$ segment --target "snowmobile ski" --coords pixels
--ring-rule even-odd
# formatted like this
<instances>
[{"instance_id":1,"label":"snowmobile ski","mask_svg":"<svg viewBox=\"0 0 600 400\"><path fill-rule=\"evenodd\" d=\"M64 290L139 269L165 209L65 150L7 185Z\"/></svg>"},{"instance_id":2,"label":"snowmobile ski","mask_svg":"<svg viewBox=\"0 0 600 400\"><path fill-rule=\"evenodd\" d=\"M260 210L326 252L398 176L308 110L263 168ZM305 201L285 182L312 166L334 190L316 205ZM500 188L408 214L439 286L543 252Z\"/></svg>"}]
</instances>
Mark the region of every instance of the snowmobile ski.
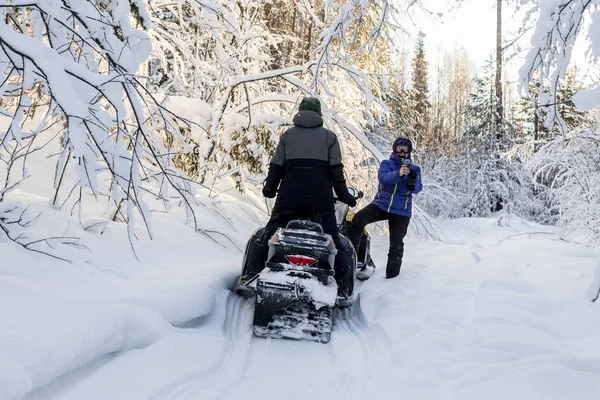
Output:
<instances>
[{"instance_id":1,"label":"snowmobile ski","mask_svg":"<svg viewBox=\"0 0 600 400\"><path fill-rule=\"evenodd\" d=\"M374 274L375 270L375 265L370 258L366 264L359 263L357 267L357 271L356 275L357 279L362 281L367 280Z\"/></svg>"}]
</instances>

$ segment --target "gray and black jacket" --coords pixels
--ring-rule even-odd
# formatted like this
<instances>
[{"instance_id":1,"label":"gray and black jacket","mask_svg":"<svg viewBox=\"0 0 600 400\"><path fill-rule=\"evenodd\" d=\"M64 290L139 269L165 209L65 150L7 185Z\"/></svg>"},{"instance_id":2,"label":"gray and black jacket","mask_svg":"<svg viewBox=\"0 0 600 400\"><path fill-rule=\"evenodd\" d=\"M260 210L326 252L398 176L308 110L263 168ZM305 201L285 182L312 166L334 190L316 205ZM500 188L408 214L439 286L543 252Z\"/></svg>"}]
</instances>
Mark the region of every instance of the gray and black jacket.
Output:
<instances>
[{"instance_id":1,"label":"gray and black jacket","mask_svg":"<svg viewBox=\"0 0 600 400\"><path fill-rule=\"evenodd\" d=\"M341 150L337 137L333 132L323 127L323 119L319 114L313 111L304 110L297 113L293 118L294 126L282 134L274 155L270 163L268 175L265 181L265 189L271 192L275 192L279 186L277 202L279 206L296 209L310 209L324 211L334 210L332 186L341 202L352 204L354 200L348 192L344 175Z\"/></svg>"}]
</instances>

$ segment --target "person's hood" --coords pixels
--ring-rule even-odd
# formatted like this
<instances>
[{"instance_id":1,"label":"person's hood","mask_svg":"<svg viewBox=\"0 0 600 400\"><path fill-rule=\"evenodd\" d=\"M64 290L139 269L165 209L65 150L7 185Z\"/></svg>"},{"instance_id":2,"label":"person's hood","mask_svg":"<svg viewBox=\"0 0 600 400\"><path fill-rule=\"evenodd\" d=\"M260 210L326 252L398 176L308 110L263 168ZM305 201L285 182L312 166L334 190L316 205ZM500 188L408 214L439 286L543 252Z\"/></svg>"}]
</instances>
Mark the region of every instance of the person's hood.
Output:
<instances>
[{"instance_id":1,"label":"person's hood","mask_svg":"<svg viewBox=\"0 0 600 400\"><path fill-rule=\"evenodd\" d=\"M293 118L293 122L295 126L301 127L310 128L318 127L323 125L323 120L321 116L317 112L309 110L304 110L298 112Z\"/></svg>"}]
</instances>

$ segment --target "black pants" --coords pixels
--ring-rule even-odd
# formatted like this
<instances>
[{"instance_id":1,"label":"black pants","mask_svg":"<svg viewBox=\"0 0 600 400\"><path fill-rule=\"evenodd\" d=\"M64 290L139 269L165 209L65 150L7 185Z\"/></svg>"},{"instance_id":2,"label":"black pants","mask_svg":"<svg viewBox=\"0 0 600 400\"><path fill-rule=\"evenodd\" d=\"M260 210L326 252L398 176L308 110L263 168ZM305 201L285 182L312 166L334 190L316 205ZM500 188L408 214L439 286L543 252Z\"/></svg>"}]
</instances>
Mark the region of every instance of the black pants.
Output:
<instances>
[{"instance_id":1,"label":"black pants","mask_svg":"<svg viewBox=\"0 0 600 400\"><path fill-rule=\"evenodd\" d=\"M288 222L297 219L308 219L314 222L321 224L325 233L331 235L337 250L337 254L335 260L335 277L339 288L343 295L350 296L353 294L354 282L354 270L351 264L352 259L349 241L342 239L338 233L338 229L334 211L323 211L311 209L292 209L280 207L276 204L269 221L265 227L263 233L256 238L255 242L251 244L247 258L248 261L246 274L252 276L259 273L264 268L268 253L268 244L269 240L278 228L286 226Z\"/></svg>"},{"instance_id":2,"label":"black pants","mask_svg":"<svg viewBox=\"0 0 600 400\"><path fill-rule=\"evenodd\" d=\"M406 235L410 221L410 217L402 216L395 214L386 212L374 204L370 204L355 214L348 235L355 248L359 248L361 234L366 225L383 220L387 220L389 224L390 238L390 243L386 268L386 277L390 278L398 276L401 266L404 249L404 244L403 240Z\"/></svg>"}]
</instances>

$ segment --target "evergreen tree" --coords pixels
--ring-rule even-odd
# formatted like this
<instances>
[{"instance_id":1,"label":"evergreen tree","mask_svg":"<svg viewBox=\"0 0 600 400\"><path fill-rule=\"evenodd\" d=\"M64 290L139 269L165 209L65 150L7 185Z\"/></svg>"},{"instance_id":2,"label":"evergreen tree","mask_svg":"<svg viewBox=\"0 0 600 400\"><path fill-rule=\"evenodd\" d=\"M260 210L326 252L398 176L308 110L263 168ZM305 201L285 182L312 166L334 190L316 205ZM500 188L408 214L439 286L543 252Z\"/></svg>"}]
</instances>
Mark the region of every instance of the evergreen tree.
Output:
<instances>
[{"instance_id":1,"label":"evergreen tree","mask_svg":"<svg viewBox=\"0 0 600 400\"><path fill-rule=\"evenodd\" d=\"M516 118L515 122L519 129L519 136L523 142L534 141L533 151L537 152L543 142L549 141L561 134L561 128L570 131L588 123L587 113L578 110L573 101L573 96L579 91L583 89L583 87L577 78L577 69L570 69L568 73L556 96L555 96L557 103L549 105L544 104L540 104L540 93L542 85L539 79L535 78L530 80L530 97L524 97L517 103ZM548 129L545 123L548 116L547 107L554 107L558 110L557 114L565 125L553 124L552 130ZM549 91L545 84L542 92L548 97Z\"/></svg>"},{"instance_id":2,"label":"evergreen tree","mask_svg":"<svg viewBox=\"0 0 600 400\"><path fill-rule=\"evenodd\" d=\"M504 118L502 127L497 126L497 117L498 101L496 95L495 76L491 59L484 68L484 74L475 78L474 87L467 110L467 127L462 142L462 161L465 173L461 179L467 189L469 202L462 206L467 216L487 216L491 212L507 209L522 215L531 214L535 207L530 201L531 193L530 180L526 175L523 165L517 160L511 160L503 157L502 150L507 147L512 133L512 127ZM499 129L504 134L500 139L496 134Z\"/></svg>"},{"instance_id":3,"label":"evergreen tree","mask_svg":"<svg viewBox=\"0 0 600 400\"><path fill-rule=\"evenodd\" d=\"M376 121L376 126L371 129L374 132L366 134L373 144L385 154L389 152L394 139L400 136L405 136L412 139L416 138L416 133L415 128L418 122L418 116L415 110L414 93L413 91L404 87L400 79L392 79L389 88L384 94L383 99L389 110L388 114L383 115L381 119Z\"/></svg>"},{"instance_id":4,"label":"evergreen tree","mask_svg":"<svg viewBox=\"0 0 600 400\"><path fill-rule=\"evenodd\" d=\"M467 127L462 141L469 146L484 150L487 152L494 150L494 140L493 129L495 125L495 103L494 85L491 68L491 64L489 61L484 68L483 74L474 78L473 87L467 108Z\"/></svg>"},{"instance_id":5,"label":"evergreen tree","mask_svg":"<svg viewBox=\"0 0 600 400\"><path fill-rule=\"evenodd\" d=\"M416 48L413 63L413 73L412 77L413 91L412 98L415 106L416 118L416 123L414 129L416 133L416 141L420 144L425 146L435 144L433 143L423 143L429 122L429 112L430 106L428 88L428 64L425 58L424 40L420 36Z\"/></svg>"},{"instance_id":6,"label":"evergreen tree","mask_svg":"<svg viewBox=\"0 0 600 400\"><path fill-rule=\"evenodd\" d=\"M573 101L573 98L576 93L584 89L583 85L581 83L577 78L577 69L575 68L568 71L567 75L560 88L557 98L557 104L560 117L565 124L569 131L588 123L587 113L579 110L575 105Z\"/></svg>"}]
</instances>

